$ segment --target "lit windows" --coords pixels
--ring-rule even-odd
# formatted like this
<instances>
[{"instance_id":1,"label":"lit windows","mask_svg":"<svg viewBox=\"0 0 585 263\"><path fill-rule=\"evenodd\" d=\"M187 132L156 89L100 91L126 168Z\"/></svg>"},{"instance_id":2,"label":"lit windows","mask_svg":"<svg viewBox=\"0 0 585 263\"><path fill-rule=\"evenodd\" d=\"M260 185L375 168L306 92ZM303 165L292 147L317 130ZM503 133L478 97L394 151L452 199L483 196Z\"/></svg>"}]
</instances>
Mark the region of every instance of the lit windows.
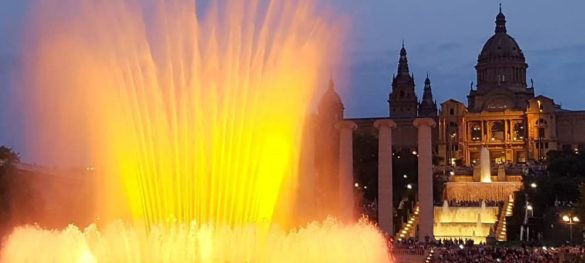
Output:
<instances>
[{"instance_id":1,"label":"lit windows","mask_svg":"<svg viewBox=\"0 0 585 263\"><path fill-rule=\"evenodd\" d=\"M474 142L480 142L482 139L482 132L481 125L478 123L472 123L471 126L471 132L470 130L471 140Z\"/></svg>"}]
</instances>

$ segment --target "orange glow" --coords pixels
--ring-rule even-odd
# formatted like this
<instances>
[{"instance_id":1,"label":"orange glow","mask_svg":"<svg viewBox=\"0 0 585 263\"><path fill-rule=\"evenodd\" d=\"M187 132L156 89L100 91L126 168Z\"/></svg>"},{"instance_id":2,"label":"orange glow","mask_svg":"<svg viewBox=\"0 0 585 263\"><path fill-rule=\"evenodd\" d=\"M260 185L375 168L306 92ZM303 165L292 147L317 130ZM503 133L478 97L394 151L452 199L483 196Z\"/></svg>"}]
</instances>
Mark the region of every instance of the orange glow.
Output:
<instances>
[{"instance_id":1,"label":"orange glow","mask_svg":"<svg viewBox=\"0 0 585 263\"><path fill-rule=\"evenodd\" d=\"M62 1L40 1L32 33L30 53L35 58L28 61L31 75L29 98L33 130L29 131L32 150L42 157L57 163L83 162L97 168L98 216L107 222L114 218L129 218L149 225L164 222L198 222L219 225L245 225L251 223L272 223L275 211L291 209L297 175L303 126L310 111L316 88L326 81L328 74L323 72L330 64L334 48L334 30L313 11L312 0L228 1L224 6L214 2L205 11L196 12L192 1L155 1L154 13L132 1L66 0ZM61 4L67 7L70 17L56 17Z\"/></svg>"}]
</instances>

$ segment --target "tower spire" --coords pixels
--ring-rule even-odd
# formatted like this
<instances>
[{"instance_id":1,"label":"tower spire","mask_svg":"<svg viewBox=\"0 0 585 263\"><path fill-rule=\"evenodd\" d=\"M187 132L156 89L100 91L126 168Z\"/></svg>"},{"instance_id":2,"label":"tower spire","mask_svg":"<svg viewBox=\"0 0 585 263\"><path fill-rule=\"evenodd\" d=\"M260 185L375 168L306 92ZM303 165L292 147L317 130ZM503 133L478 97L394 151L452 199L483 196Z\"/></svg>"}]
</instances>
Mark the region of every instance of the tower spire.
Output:
<instances>
[{"instance_id":1,"label":"tower spire","mask_svg":"<svg viewBox=\"0 0 585 263\"><path fill-rule=\"evenodd\" d=\"M340 96L335 89L335 84L331 73L328 83L328 87L322 97L319 103L318 110L319 114L323 116L329 116L326 117L334 120L338 120L343 118L343 114L344 106Z\"/></svg>"},{"instance_id":2,"label":"tower spire","mask_svg":"<svg viewBox=\"0 0 585 263\"><path fill-rule=\"evenodd\" d=\"M410 73L408 64L407 53L403 39L397 70L397 73L393 76L392 83L392 90L389 96L390 116L397 117L417 117L417 110L418 102L415 90L414 76Z\"/></svg>"},{"instance_id":3,"label":"tower spire","mask_svg":"<svg viewBox=\"0 0 585 263\"><path fill-rule=\"evenodd\" d=\"M431 84L431 81L430 81L428 72L427 71L423 92L423 96L418 108L419 108L419 116L424 117L433 117L437 115L437 110L436 103L433 99Z\"/></svg>"},{"instance_id":4,"label":"tower spire","mask_svg":"<svg viewBox=\"0 0 585 263\"><path fill-rule=\"evenodd\" d=\"M502 12L501 4L500 2L499 11L499 12L496 18L496 26L495 33L505 33L507 32L506 25L506 21L505 16Z\"/></svg>"},{"instance_id":5,"label":"tower spire","mask_svg":"<svg viewBox=\"0 0 585 263\"><path fill-rule=\"evenodd\" d=\"M409 69L408 65L407 54L404 44L404 39L402 42L402 47L400 51L400 55L398 69L398 76L404 75L409 76Z\"/></svg>"}]
</instances>

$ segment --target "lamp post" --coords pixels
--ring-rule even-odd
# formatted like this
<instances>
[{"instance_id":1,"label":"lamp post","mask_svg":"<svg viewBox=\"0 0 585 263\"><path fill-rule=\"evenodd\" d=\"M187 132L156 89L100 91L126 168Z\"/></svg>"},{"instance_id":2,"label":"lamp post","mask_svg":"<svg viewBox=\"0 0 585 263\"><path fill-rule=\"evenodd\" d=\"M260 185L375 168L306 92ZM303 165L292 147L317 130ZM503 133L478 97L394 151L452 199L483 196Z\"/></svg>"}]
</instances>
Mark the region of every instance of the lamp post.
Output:
<instances>
[{"instance_id":1,"label":"lamp post","mask_svg":"<svg viewBox=\"0 0 585 263\"><path fill-rule=\"evenodd\" d=\"M562 221L569 225L570 233L570 243L573 244L573 235L572 226L580 222L580 220L577 216L569 214L566 214L562 216Z\"/></svg>"},{"instance_id":2,"label":"lamp post","mask_svg":"<svg viewBox=\"0 0 585 263\"><path fill-rule=\"evenodd\" d=\"M530 241L530 228L528 224L529 213L531 218L532 216L533 218L534 209L532 205L527 201L526 201L525 206L525 211L523 223L521 227L520 237L520 241L524 240L524 235L526 236L525 239L526 241ZM528 201L528 197L526 193L525 198Z\"/></svg>"},{"instance_id":3,"label":"lamp post","mask_svg":"<svg viewBox=\"0 0 585 263\"><path fill-rule=\"evenodd\" d=\"M453 161L455 158L455 153L454 146L456 142L457 144L456 138L457 134L453 127L450 127L449 146L449 159L448 161L451 166L455 167L455 162Z\"/></svg>"}]
</instances>

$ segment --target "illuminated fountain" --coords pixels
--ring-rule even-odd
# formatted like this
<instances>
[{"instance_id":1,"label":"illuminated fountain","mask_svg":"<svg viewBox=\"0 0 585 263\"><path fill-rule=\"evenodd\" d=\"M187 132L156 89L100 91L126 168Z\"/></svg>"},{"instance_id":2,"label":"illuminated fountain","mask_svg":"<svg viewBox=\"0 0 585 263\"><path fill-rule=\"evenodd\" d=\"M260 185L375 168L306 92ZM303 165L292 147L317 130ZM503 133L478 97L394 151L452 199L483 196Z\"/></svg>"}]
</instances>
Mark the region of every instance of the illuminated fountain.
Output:
<instances>
[{"instance_id":1,"label":"illuminated fountain","mask_svg":"<svg viewBox=\"0 0 585 263\"><path fill-rule=\"evenodd\" d=\"M490 183L492 182L491 177L491 173L490 156L489 151L486 147L482 147L480 151L480 181L484 183Z\"/></svg>"},{"instance_id":2,"label":"illuminated fountain","mask_svg":"<svg viewBox=\"0 0 585 263\"><path fill-rule=\"evenodd\" d=\"M335 51L335 30L317 12L309 0L212 1L208 6L201 7L188 0L164 1L49 0L37 2L28 36L24 99L27 103L30 149L37 157L57 163L77 161L96 167L94 182L96 199L95 224L83 229L72 226L60 231L44 230L35 226L17 228L5 242L1 262L385 262L390 262L384 238L374 226L346 218L302 225L295 215L305 208L297 203L303 182L299 167L304 123L311 110L312 102Z\"/></svg>"},{"instance_id":3,"label":"illuminated fountain","mask_svg":"<svg viewBox=\"0 0 585 263\"><path fill-rule=\"evenodd\" d=\"M435 207L435 216L436 222L434 226L434 234L436 239L457 239L461 238L466 239L472 239L477 243L485 241L498 220L498 215L499 207L495 206L491 207L487 207L485 202L481 202L481 207L449 207L447 201L445 201L442 207Z\"/></svg>"},{"instance_id":4,"label":"illuminated fountain","mask_svg":"<svg viewBox=\"0 0 585 263\"><path fill-rule=\"evenodd\" d=\"M445 184L443 207L435 207L434 236L439 239L471 239L477 243L485 242L499 231L498 236L505 237L506 216L502 216L503 209L509 206L511 196L522 187L522 175L506 175L505 166L498 167L498 176L492 181L489 150L483 146L480 150L480 160L479 167L474 167L472 174L461 174L453 176L450 181ZM465 206L457 207L449 207L448 202L463 202ZM486 201L490 202L493 206L486 206Z\"/></svg>"},{"instance_id":5,"label":"illuminated fountain","mask_svg":"<svg viewBox=\"0 0 585 263\"><path fill-rule=\"evenodd\" d=\"M479 159L479 170L481 178L481 182L484 183L491 183L492 181L492 175L490 161L490 151L486 148L488 147L481 147L481 149L479 153L480 158Z\"/></svg>"}]
</instances>

